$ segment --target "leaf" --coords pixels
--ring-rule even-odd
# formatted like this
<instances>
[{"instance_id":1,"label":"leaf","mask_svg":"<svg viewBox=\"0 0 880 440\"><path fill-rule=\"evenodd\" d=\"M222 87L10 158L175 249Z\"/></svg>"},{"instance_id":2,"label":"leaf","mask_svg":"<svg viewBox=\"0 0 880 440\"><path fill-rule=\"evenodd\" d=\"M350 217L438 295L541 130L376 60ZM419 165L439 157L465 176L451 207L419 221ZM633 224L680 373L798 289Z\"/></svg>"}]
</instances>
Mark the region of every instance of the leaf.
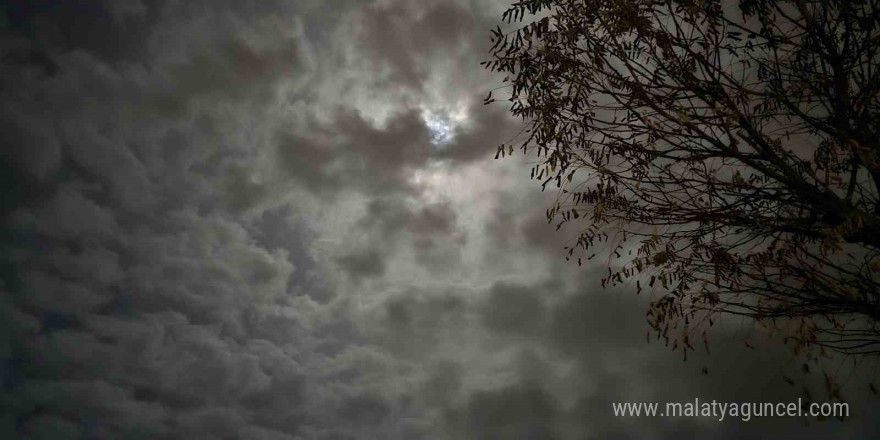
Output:
<instances>
[{"instance_id":1,"label":"leaf","mask_svg":"<svg viewBox=\"0 0 880 440\"><path fill-rule=\"evenodd\" d=\"M690 118L687 113L681 110L679 110L676 114L677 121L680 123L684 123L688 121Z\"/></svg>"}]
</instances>

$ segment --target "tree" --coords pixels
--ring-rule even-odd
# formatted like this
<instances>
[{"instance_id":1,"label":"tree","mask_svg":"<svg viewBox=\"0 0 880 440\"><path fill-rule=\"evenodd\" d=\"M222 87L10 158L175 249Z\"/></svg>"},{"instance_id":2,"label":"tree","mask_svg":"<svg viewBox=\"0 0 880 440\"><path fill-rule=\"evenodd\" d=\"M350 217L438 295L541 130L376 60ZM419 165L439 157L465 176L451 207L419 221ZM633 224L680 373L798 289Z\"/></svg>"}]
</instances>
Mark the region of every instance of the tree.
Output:
<instances>
[{"instance_id":1,"label":"tree","mask_svg":"<svg viewBox=\"0 0 880 440\"><path fill-rule=\"evenodd\" d=\"M568 258L580 261L602 244L614 255L602 284L628 283L640 292L646 283L654 293L647 320L666 342L692 351L695 336L703 338L720 315L748 316L771 328L785 331L796 352L815 357L829 349L852 355L880 355L880 196L880 108L878 100L880 85L880 1L673 0L524 0L513 4L502 17L516 28L493 30L491 56L484 67L507 75L511 113L526 122L518 149L538 157L531 178L558 188L558 197L546 214L551 223L586 222L573 246L567 247ZM514 153L514 145L500 145L496 158Z\"/></svg>"}]
</instances>

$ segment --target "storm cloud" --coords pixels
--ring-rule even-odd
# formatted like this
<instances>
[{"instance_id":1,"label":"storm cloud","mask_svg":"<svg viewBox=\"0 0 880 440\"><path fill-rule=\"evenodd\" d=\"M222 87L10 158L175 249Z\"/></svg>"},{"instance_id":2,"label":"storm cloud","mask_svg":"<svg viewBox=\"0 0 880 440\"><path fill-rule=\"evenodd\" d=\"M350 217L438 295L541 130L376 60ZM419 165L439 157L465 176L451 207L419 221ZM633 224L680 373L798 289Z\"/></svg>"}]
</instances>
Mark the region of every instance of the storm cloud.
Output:
<instances>
[{"instance_id":1,"label":"storm cloud","mask_svg":"<svg viewBox=\"0 0 880 440\"><path fill-rule=\"evenodd\" d=\"M509 118L503 106L482 107L484 94L501 80L479 68L504 1L374 1L42 0L7 4L0 11L0 216L0 373L2 380L0 438L45 439L534 439L738 437L758 438L865 437L879 428L864 386L852 391L852 417L845 422L785 419L713 422L700 419L614 418L612 401L688 401L693 399L791 401L802 395L781 378L790 374L785 350L758 335L759 351L741 345L754 329L751 323L728 323L712 353L684 361L660 341L645 342L647 298L625 287L601 289L602 258L580 267L563 259L562 248L576 230L555 231L542 214L554 195L529 182L527 158L492 161L496 146L516 135L522 122ZM798 386L817 379L804 375Z\"/></svg>"}]
</instances>

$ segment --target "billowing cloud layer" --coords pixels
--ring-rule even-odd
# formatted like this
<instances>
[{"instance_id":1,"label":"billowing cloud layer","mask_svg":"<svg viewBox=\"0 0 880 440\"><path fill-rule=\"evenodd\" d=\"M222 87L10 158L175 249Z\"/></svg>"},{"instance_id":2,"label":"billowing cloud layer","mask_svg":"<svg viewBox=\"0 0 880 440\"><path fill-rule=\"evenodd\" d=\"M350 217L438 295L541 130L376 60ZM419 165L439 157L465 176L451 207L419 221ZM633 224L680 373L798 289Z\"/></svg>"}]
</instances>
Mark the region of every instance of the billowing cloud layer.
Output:
<instances>
[{"instance_id":1,"label":"billowing cloud layer","mask_svg":"<svg viewBox=\"0 0 880 440\"><path fill-rule=\"evenodd\" d=\"M4 224L0 238L0 372L2 379L0 438L57 439L161 438L322 439L503 439L668 438L710 435L714 438L864 435L878 428L869 402L853 399L853 418L844 423L794 420L614 419L610 402L708 399L790 401L802 394L782 381L786 358L775 344L754 352L738 343L751 333L750 323L728 323L738 332L722 337L715 354L683 362L660 343L645 344L645 299L622 289L601 290L596 279L604 267L564 264L560 249L573 232L555 233L542 216L549 196L527 182L523 160L491 161L495 146L516 134L521 126L500 107L482 107L484 91L499 81L478 68L503 3L460 1L219 1L143 0L74 2L49 0L7 4L0 29L0 128L0 207ZM430 120L440 114L448 137L440 143Z\"/></svg>"}]
</instances>

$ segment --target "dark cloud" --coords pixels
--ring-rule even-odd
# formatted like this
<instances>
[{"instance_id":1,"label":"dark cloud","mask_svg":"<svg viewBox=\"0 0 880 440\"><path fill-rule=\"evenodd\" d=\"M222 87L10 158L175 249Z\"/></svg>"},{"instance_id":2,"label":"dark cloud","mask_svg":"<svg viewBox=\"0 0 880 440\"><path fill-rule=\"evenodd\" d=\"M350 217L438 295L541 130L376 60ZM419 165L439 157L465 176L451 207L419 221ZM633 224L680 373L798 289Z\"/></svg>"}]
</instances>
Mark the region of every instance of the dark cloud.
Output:
<instances>
[{"instance_id":1,"label":"dark cloud","mask_svg":"<svg viewBox=\"0 0 880 440\"><path fill-rule=\"evenodd\" d=\"M450 405L452 400L462 387L463 383L463 367L459 364L449 360L440 360L429 368L429 373L422 386L421 394L423 398L429 401L431 406L437 405L442 407Z\"/></svg>"},{"instance_id":2,"label":"dark cloud","mask_svg":"<svg viewBox=\"0 0 880 440\"><path fill-rule=\"evenodd\" d=\"M457 214L448 203L434 203L416 207L402 198L381 197L370 200L366 207L366 213L357 221L358 230L365 234L366 244L361 248L348 252L338 257L337 261L343 270L356 280L380 276L385 272L386 260L395 256L401 241L408 242L417 262L429 271L442 272L460 263L460 248L467 243L467 236L457 223Z\"/></svg>"},{"instance_id":3,"label":"dark cloud","mask_svg":"<svg viewBox=\"0 0 880 440\"><path fill-rule=\"evenodd\" d=\"M534 336L546 328L547 316L546 306L541 287L536 288L500 283L496 283L490 290L487 301L480 312L483 325L496 332L524 337Z\"/></svg>"},{"instance_id":4,"label":"dark cloud","mask_svg":"<svg viewBox=\"0 0 880 440\"><path fill-rule=\"evenodd\" d=\"M353 190L380 197L410 195L418 192L411 180L414 171L439 163L447 163L456 168L475 160L488 158L495 145L495 137L499 137L498 123L509 122L497 112L489 112L489 117L483 117L476 106L470 110L477 115L468 125L457 129L452 142L441 148L432 145L431 135L419 108L405 108L389 117L382 128L378 128L361 114L350 109L338 108L332 113L332 122L310 121L308 133L278 132L276 142L276 152L279 168L299 184L324 197L331 197L342 189Z\"/></svg>"},{"instance_id":5,"label":"dark cloud","mask_svg":"<svg viewBox=\"0 0 880 440\"><path fill-rule=\"evenodd\" d=\"M367 207L366 213L359 223L365 228L374 230L385 237L391 237L402 230L407 230L416 235L448 235L456 232L456 212L447 204L432 204L413 210L399 199L384 198L371 200Z\"/></svg>"},{"instance_id":6,"label":"dark cloud","mask_svg":"<svg viewBox=\"0 0 880 440\"><path fill-rule=\"evenodd\" d=\"M477 392L470 397L466 412L466 416L469 438L480 439L515 438L524 439L561 439L556 430L560 410L552 395L537 387L516 385L497 390Z\"/></svg>"},{"instance_id":7,"label":"dark cloud","mask_svg":"<svg viewBox=\"0 0 880 440\"><path fill-rule=\"evenodd\" d=\"M413 289L388 297L378 314L379 324L375 332L377 341L400 358L418 360L433 352L440 344L449 342L450 336L456 329L467 328L469 324L467 315L470 307L466 299L459 294L447 291L421 291ZM454 361L447 360L440 363L456 369Z\"/></svg>"},{"instance_id":8,"label":"dark cloud","mask_svg":"<svg viewBox=\"0 0 880 440\"><path fill-rule=\"evenodd\" d=\"M32 2L11 2L4 9L8 30L33 40L40 46L54 48L59 51L83 50L94 54L103 60L114 62L136 59L146 48L151 30L157 23L161 2L120 1L122 2L40 0ZM41 65L51 61L41 61ZM46 57L44 53L39 57Z\"/></svg>"},{"instance_id":9,"label":"dark cloud","mask_svg":"<svg viewBox=\"0 0 880 440\"><path fill-rule=\"evenodd\" d=\"M297 74L299 52L292 40L245 40L232 33L166 64L159 40L171 31L187 33L175 26L188 17L162 15L175 11L171 4L151 5L120 18L99 3L39 2L5 10L14 27L4 41L12 41L14 63L4 65L4 129L3 163L13 184L4 187L3 277L4 295L3 409L6 438L211 438L216 437L283 438L300 430L306 381L297 361L282 347L306 343L309 333L292 310L261 311L285 296L293 267L287 258L296 249L301 260L307 260L302 243L294 241L283 247L256 246L244 220L230 217L261 207L272 192L254 178L255 145L235 145L247 138L233 132L247 119L219 110L232 103L250 109L256 99L266 99L280 78ZM14 58L29 45L40 51L28 58ZM229 23L220 19L213 24L230 32ZM218 16L202 15L209 22Z\"/></svg>"},{"instance_id":10,"label":"dark cloud","mask_svg":"<svg viewBox=\"0 0 880 440\"><path fill-rule=\"evenodd\" d=\"M317 233L313 228L309 227L303 219L298 219L294 210L289 204L265 210L251 225L253 237L261 247L271 250L280 249L287 253L287 258L293 266L294 275L289 278L286 291L293 295L305 294L317 302L326 303L334 297L335 293L331 282L322 276L320 263L309 249L309 244L317 238Z\"/></svg>"},{"instance_id":11,"label":"dark cloud","mask_svg":"<svg viewBox=\"0 0 880 440\"><path fill-rule=\"evenodd\" d=\"M468 111L472 117L466 126L456 128L453 140L438 153L439 156L450 160L462 162L491 159L497 151L497 147L502 144L509 145L515 140L522 129L522 122L510 117L505 108L500 106L484 106L481 101L484 96L473 95Z\"/></svg>"},{"instance_id":12,"label":"dark cloud","mask_svg":"<svg viewBox=\"0 0 880 440\"><path fill-rule=\"evenodd\" d=\"M330 167L335 160L332 147L327 145L323 145L319 142L304 138L292 133L281 133L277 145L278 165L293 178L313 192L331 194L335 193L341 185L342 174L335 174Z\"/></svg>"},{"instance_id":13,"label":"dark cloud","mask_svg":"<svg viewBox=\"0 0 880 440\"><path fill-rule=\"evenodd\" d=\"M646 304L642 301L635 301L630 292L610 292L594 286L585 286L583 292L565 297L552 311L549 339L548 343L569 355L593 357L605 350L609 350L619 353L627 349L632 349L645 342L642 334L649 329L645 320Z\"/></svg>"},{"instance_id":14,"label":"dark cloud","mask_svg":"<svg viewBox=\"0 0 880 440\"><path fill-rule=\"evenodd\" d=\"M435 57L447 57L468 58L474 55L473 48L474 42L485 43L476 36L485 32L472 12L456 2L427 2L417 5L399 2L372 5L365 8L359 21L362 26L359 44L364 51L371 56L372 62L387 65L391 74L387 81L401 83L415 89L422 89L432 69L432 63L426 62Z\"/></svg>"},{"instance_id":15,"label":"dark cloud","mask_svg":"<svg viewBox=\"0 0 880 440\"><path fill-rule=\"evenodd\" d=\"M546 207L552 204L556 195L556 187L542 191L539 183L528 180L528 171L519 167L514 177L522 180L526 185L500 194L488 214L484 217L483 230L489 240L489 246L497 249L500 256L510 258L514 256L510 251L514 249L539 261L555 261L554 266L563 266L569 264L563 259L566 255L564 247L576 243L579 232L578 225L571 223L567 227L557 228L557 221L549 222L546 216ZM513 162L519 158L505 159Z\"/></svg>"},{"instance_id":16,"label":"dark cloud","mask_svg":"<svg viewBox=\"0 0 880 440\"><path fill-rule=\"evenodd\" d=\"M378 250L372 249L368 249L341 256L337 260L341 267L356 280L378 277L384 274L385 270L385 264L384 257Z\"/></svg>"},{"instance_id":17,"label":"dark cloud","mask_svg":"<svg viewBox=\"0 0 880 440\"><path fill-rule=\"evenodd\" d=\"M375 425L384 423L391 412L388 404L384 399L379 396L370 394L359 394L347 398L342 405L339 415L340 419L346 420L355 423L353 424Z\"/></svg>"},{"instance_id":18,"label":"dark cloud","mask_svg":"<svg viewBox=\"0 0 880 440\"><path fill-rule=\"evenodd\" d=\"M713 424L702 421L619 420L610 415L610 402L630 400L688 400L698 395L727 399L790 399L799 392L780 380L785 351L740 349L736 323L725 323L717 352L684 362L661 343L644 344L646 299L621 290L599 291L596 272L560 261L562 239L542 217L545 195L527 183L518 164L491 162L496 147L521 129L502 107L482 107L481 99L494 78L478 68L502 4L447 1L405 2L176 1L172 0L11 2L0 10L0 211L0 438L57 439L149 438L244 439L678 438L695 436L769 438L815 433L864 437L878 429L870 413L877 406L857 399L862 416L847 425L824 423L801 428L795 420ZM449 125L450 139L439 145L425 116L434 111ZM797 385L816 381L803 374Z\"/></svg>"}]
</instances>

